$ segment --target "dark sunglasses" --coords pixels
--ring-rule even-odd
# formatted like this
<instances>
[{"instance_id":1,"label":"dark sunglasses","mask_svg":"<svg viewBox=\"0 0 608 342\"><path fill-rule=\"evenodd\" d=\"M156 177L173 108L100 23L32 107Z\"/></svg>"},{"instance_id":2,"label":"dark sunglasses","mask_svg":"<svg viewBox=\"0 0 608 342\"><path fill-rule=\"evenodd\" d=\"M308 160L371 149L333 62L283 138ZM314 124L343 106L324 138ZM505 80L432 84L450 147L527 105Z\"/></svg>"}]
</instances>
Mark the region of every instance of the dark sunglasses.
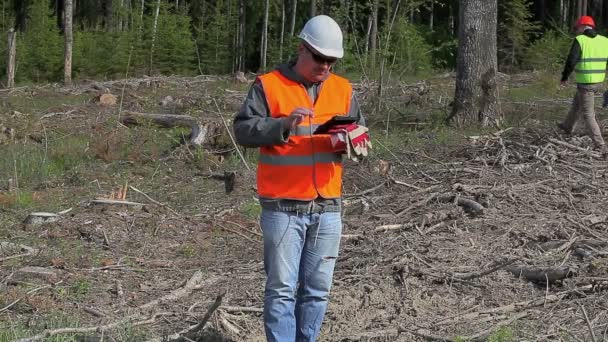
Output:
<instances>
[{"instance_id":1,"label":"dark sunglasses","mask_svg":"<svg viewBox=\"0 0 608 342\"><path fill-rule=\"evenodd\" d=\"M336 63L337 62L337 58L329 57L327 57L319 55L309 47L305 44L303 44L307 50L308 50L312 57L315 62L319 64L327 64L332 65Z\"/></svg>"}]
</instances>

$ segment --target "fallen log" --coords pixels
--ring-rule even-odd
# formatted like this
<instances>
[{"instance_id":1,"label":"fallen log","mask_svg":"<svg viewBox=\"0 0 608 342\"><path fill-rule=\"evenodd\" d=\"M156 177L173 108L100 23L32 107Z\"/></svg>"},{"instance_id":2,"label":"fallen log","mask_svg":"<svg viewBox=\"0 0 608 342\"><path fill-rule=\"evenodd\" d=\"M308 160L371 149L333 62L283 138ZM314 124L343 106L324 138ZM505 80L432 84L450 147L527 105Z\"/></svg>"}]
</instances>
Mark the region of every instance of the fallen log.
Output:
<instances>
[{"instance_id":1,"label":"fallen log","mask_svg":"<svg viewBox=\"0 0 608 342\"><path fill-rule=\"evenodd\" d=\"M450 195L444 196L437 197L437 201L447 203L455 201L457 205L462 207L467 213L475 216L483 213L484 207L479 203L473 200L461 197L459 196Z\"/></svg>"},{"instance_id":2,"label":"fallen log","mask_svg":"<svg viewBox=\"0 0 608 342\"><path fill-rule=\"evenodd\" d=\"M160 127L165 128L183 127L191 129L191 133L187 138L190 145L200 146L206 142L207 137L209 134L212 123L208 122L203 124L193 117L189 115L161 114L143 113L128 111L123 112L120 120L123 125L130 126L134 126L148 124L153 124Z\"/></svg>"},{"instance_id":3,"label":"fallen log","mask_svg":"<svg viewBox=\"0 0 608 342\"><path fill-rule=\"evenodd\" d=\"M565 279L574 275L574 271L570 267L566 266L556 267L549 267L545 268L541 267L519 266L513 266L505 268L510 272L517 277L521 277L529 281L544 283L552 283L556 281Z\"/></svg>"}]
</instances>

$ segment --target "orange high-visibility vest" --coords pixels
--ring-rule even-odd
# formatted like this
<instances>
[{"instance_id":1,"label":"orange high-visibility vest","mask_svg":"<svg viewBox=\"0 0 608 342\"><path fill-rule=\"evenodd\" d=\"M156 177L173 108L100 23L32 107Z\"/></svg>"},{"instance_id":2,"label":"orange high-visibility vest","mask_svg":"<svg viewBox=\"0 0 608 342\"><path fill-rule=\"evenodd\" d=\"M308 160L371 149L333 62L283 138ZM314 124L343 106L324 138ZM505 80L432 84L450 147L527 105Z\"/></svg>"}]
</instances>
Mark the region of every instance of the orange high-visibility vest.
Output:
<instances>
[{"instance_id":1,"label":"orange high-visibility vest","mask_svg":"<svg viewBox=\"0 0 608 342\"><path fill-rule=\"evenodd\" d=\"M342 183L342 155L333 151L329 134L313 135L314 129L336 115L348 115L352 94L351 84L345 79L332 74L322 83L315 104L310 98L304 86L283 76L279 71L275 70L259 77L265 94L271 117L276 118L287 116L297 107L310 108L314 114L311 119L305 118L296 128L291 130L288 143L260 148L260 157L258 162L257 179L259 197L276 199L312 200L318 197L329 199L341 197Z\"/></svg>"}]
</instances>

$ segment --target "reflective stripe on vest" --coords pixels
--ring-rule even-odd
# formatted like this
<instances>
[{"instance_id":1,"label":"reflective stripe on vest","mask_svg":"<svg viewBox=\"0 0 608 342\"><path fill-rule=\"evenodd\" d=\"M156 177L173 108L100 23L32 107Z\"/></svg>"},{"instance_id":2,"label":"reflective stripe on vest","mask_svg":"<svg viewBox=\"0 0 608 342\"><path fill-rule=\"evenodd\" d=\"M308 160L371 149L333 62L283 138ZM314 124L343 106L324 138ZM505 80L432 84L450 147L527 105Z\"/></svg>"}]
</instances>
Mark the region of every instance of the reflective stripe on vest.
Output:
<instances>
[{"instance_id":1,"label":"reflective stripe on vest","mask_svg":"<svg viewBox=\"0 0 608 342\"><path fill-rule=\"evenodd\" d=\"M345 115L349 111L352 92L351 84L345 79L332 74L321 84L316 102L313 104L304 86L286 78L278 70L259 76L271 116L275 118L287 116L297 107L312 108L314 114L312 118L305 119L290 132L289 140L283 144L260 148L260 157L258 162L257 181L259 196L264 198L279 199L310 200L320 197L328 199L341 197L342 184L342 155L333 151L329 135L323 134L316 135L312 134L317 127L336 115Z\"/></svg>"},{"instance_id":2,"label":"reflective stripe on vest","mask_svg":"<svg viewBox=\"0 0 608 342\"><path fill-rule=\"evenodd\" d=\"M580 35L576 37L581 49L581 58L577 64L575 70L577 83L600 83L604 81L606 72L606 68L608 57L608 38L598 35L596 37L592 38L585 35Z\"/></svg>"}]
</instances>

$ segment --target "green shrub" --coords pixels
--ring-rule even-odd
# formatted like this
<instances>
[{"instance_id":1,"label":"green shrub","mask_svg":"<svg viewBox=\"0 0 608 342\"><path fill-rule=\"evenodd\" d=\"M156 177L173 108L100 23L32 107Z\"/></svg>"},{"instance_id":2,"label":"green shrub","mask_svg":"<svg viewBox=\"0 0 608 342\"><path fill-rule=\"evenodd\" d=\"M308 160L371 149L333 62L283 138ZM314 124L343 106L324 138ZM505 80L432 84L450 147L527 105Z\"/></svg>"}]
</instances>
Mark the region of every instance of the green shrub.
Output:
<instances>
[{"instance_id":1,"label":"green shrub","mask_svg":"<svg viewBox=\"0 0 608 342\"><path fill-rule=\"evenodd\" d=\"M535 70L554 71L558 71L562 68L572 43L572 37L565 35L562 33L554 31L548 31L538 40L531 45L526 51L524 58L524 66Z\"/></svg>"}]
</instances>

